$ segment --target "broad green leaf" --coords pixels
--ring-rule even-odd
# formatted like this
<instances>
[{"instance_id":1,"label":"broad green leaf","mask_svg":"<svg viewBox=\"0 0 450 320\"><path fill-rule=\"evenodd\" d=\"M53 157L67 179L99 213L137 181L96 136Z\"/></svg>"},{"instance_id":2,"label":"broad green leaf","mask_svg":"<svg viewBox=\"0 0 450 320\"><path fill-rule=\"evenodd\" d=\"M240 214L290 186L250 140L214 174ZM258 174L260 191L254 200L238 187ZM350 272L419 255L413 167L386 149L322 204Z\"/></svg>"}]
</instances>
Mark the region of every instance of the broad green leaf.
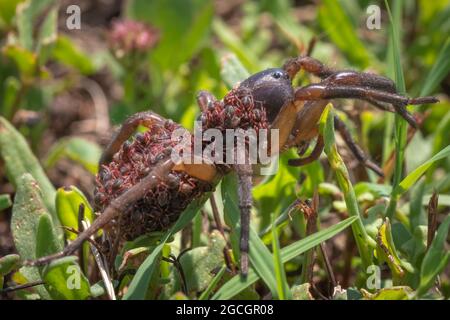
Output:
<instances>
[{"instance_id":1,"label":"broad green leaf","mask_svg":"<svg viewBox=\"0 0 450 320\"><path fill-rule=\"evenodd\" d=\"M287 246L281 250L281 259L283 263L285 263L300 255L323 242L331 238L349 226L357 220L357 217L351 217L326 229L318 231L318 232ZM243 290L257 281L259 277L251 265L246 279L242 279L240 275L235 276L221 287L214 295L211 299L222 300L230 299Z\"/></svg>"},{"instance_id":2,"label":"broad green leaf","mask_svg":"<svg viewBox=\"0 0 450 320\"><path fill-rule=\"evenodd\" d=\"M36 46L36 51L39 52L39 57L38 57L40 65L44 65L50 57L51 52L53 45L57 39L58 9L59 8L55 7L47 14L41 28L40 28Z\"/></svg>"},{"instance_id":3,"label":"broad green leaf","mask_svg":"<svg viewBox=\"0 0 450 320\"><path fill-rule=\"evenodd\" d=\"M36 236L36 258L38 258L53 254L59 252L63 250L63 244L58 238L53 224L50 215L44 212L39 218L38 226Z\"/></svg>"},{"instance_id":4,"label":"broad green leaf","mask_svg":"<svg viewBox=\"0 0 450 320\"><path fill-rule=\"evenodd\" d=\"M1 211L8 208L12 205L12 202L9 194L1 194L0 197L0 211Z\"/></svg>"},{"instance_id":5,"label":"broad green leaf","mask_svg":"<svg viewBox=\"0 0 450 320\"><path fill-rule=\"evenodd\" d=\"M38 68L37 63L37 58L36 54L24 48L17 45L8 45L2 49L6 57L10 58L17 66L19 70L21 75L21 79L25 81L30 81L37 73Z\"/></svg>"},{"instance_id":6,"label":"broad green leaf","mask_svg":"<svg viewBox=\"0 0 450 320\"><path fill-rule=\"evenodd\" d=\"M46 16L41 28L40 29L39 33L38 46L39 47L47 45L52 42L56 41L57 37L57 23L58 13L56 8L53 8Z\"/></svg>"},{"instance_id":7,"label":"broad green leaf","mask_svg":"<svg viewBox=\"0 0 450 320\"><path fill-rule=\"evenodd\" d=\"M36 248L38 227L39 221L42 215L48 214L48 210L44 204L41 191L37 183L30 174L26 173L18 180L16 194L14 201L11 223L11 230L15 246L21 258L25 260L33 260L37 258ZM19 269L29 282L42 280L36 267L24 267ZM41 286L36 288L42 298L49 298L47 291ZM60 240L61 245L62 247L62 238Z\"/></svg>"},{"instance_id":8,"label":"broad green leaf","mask_svg":"<svg viewBox=\"0 0 450 320\"><path fill-rule=\"evenodd\" d=\"M99 281L101 282L95 284L91 286L90 291L91 297L94 298L99 297L105 294L106 292L103 281Z\"/></svg>"},{"instance_id":9,"label":"broad green leaf","mask_svg":"<svg viewBox=\"0 0 450 320\"><path fill-rule=\"evenodd\" d=\"M3 93L2 106L2 110L0 113L2 115L7 119L11 119L13 111L15 107L16 99L21 87L21 83L18 78L13 76L9 76L4 80L3 87Z\"/></svg>"},{"instance_id":10,"label":"broad green leaf","mask_svg":"<svg viewBox=\"0 0 450 320\"><path fill-rule=\"evenodd\" d=\"M175 224L162 236L159 244L146 259L141 265L137 271L126 293L123 298L125 300L141 300L145 298L150 282L155 270L156 270L160 255L163 248L166 243L171 237L173 235L182 229L192 220L209 197L209 192L207 194L191 203L182 214Z\"/></svg>"},{"instance_id":11,"label":"broad green leaf","mask_svg":"<svg viewBox=\"0 0 450 320\"><path fill-rule=\"evenodd\" d=\"M365 300L409 300L411 295L412 295L413 291L410 287L404 286L394 286L396 287L384 288L373 294L363 289L361 291Z\"/></svg>"},{"instance_id":12,"label":"broad green leaf","mask_svg":"<svg viewBox=\"0 0 450 320\"><path fill-rule=\"evenodd\" d=\"M416 294L419 296L427 292L432 286L436 278L444 269L448 265L450 261L450 253L445 247L445 245L449 231L450 225L450 216L447 216L438 229L437 233L426 254L423 260L420 273L420 284Z\"/></svg>"},{"instance_id":13,"label":"broad green leaf","mask_svg":"<svg viewBox=\"0 0 450 320\"><path fill-rule=\"evenodd\" d=\"M305 284L297 285L293 286L291 289L293 300L314 300L314 299L310 292L311 287L310 283L303 283Z\"/></svg>"},{"instance_id":14,"label":"broad green leaf","mask_svg":"<svg viewBox=\"0 0 450 320\"><path fill-rule=\"evenodd\" d=\"M88 55L80 50L68 37L60 35L57 39L54 47L52 53L53 57L60 62L66 65L74 68L84 75L92 74L95 70L94 66L91 60Z\"/></svg>"},{"instance_id":15,"label":"broad green leaf","mask_svg":"<svg viewBox=\"0 0 450 320\"><path fill-rule=\"evenodd\" d=\"M33 20L32 11L31 0L28 0L18 5L16 10L17 14L16 18L17 22L17 26L19 39L19 42L22 48L29 51L33 51Z\"/></svg>"},{"instance_id":16,"label":"broad green leaf","mask_svg":"<svg viewBox=\"0 0 450 320\"><path fill-rule=\"evenodd\" d=\"M377 246L376 250L378 259L386 262L391 270L393 275L393 279L394 285L402 284L401 283L406 273L405 270L411 273L415 272L413 268L410 264L405 261L401 260L393 242L391 228L389 220L387 218L381 226L378 233L377 240Z\"/></svg>"},{"instance_id":17,"label":"broad green leaf","mask_svg":"<svg viewBox=\"0 0 450 320\"><path fill-rule=\"evenodd\" d=\"M401 194L405 192L411 188L416 182L435 162L450 156L450 145L449 145L431 158L427 161L414 170L403 179L398 186L396 190L397 194Z\"/></svg>"},{"instance_id":18,"label":"broad green leaf","mask_svg":"<svg viewBox=\"0 0 450 320\"><path fill-rule=\"evenodd\" d=\"M66 157L82 165L91 173L95 175L98 170L98 162L102 152L100 147L95 143L79 137L72 137L70 138L61 139L54 145L53 145L45 161L45 167L48 168L52 167L60 158Z\"/></svg>"},{"instance_id":19,"label":"broad green leaf","mask_svg":"<svg viewBox=\"0 0 450 320\"><path fill-rule=\"evenodd\" d=\"M77 258L73 256L69 256L53 261L43 269L43 277L46 287L54 299L61 300L86 300L90 295L90 285L88 280L81 271L77 263L76 262Z\"/></svg>"},{"instance_id":20,"label":"broad green leaf","mask_svg":"<svg viewBox=\"0 0 450 320\"><path fill-rule=\"evenodd\" d=\"M366 192L370 192L374 197L378 198L385 197L389 196L392 191L392 187L388 185L365 182L359 182L354 186L355 194L358 196Z\"/></svg>"},{"instance_id":21,"label":"broad green leaf","mask_svg":"<svg viewBox=\"0 0 450 320\"><path fill-rule=\"evenodd\" d=\"M10 26L12 23L16 13L16 6L25 0L0 0L0 20L2 20L5 25Z\"/></svg>"},{"instance_id":22,"label":"broad green leaf","mask_svg":"<svg viewBox=\"0 0 450 320\"><path fill-rule=\"evenodd\" d=\"M51 214L56 228L59 228L59 224L54 207L55 190L39 163L39 162L31 151L25 139L7 120L0 116L0 155L4 162L7 175L11 183L18 189L23 174L30 173L36 181L34 182L40 189L42 193L42 198L47 208ZM57 233L62 236L61 230Z\"/></svg>"},{"instance_id":23,"label":"broad green leaf","mask_svg":"<svg viewBox=\"0 0 450 320\"><path fill-rule=\"evenodd\" d=\"M92 222L93 218L93 210L84 194L80 190L74 186L59 188L56 194L56 209L58 217L62 225L68 227L78 230L78 217L80 203L84 205L84 218L91 222ZM69 240L74 240L77 236L72 232L66 231L66 235Z\"/></svg>"},{"instance_id":24,"label":"broad green leaf","mask_svg":"<svg viewBox=\"0 0 450 320\"><path fill-rule=\"evenodd\" d=\"M35 33L34 29L38 18L49 5L56 0L26 0L25 2L21 3L17 6L16 13L16 18L18 33L19 42L21 46L25 49L30 51L34 51L35 47L33 36ZM48 29L48 22L44 21L43 28Z\"/></svg>"},{"instance_id":25,"label":"broad green leaf","mask_svg":"<svg viewBox=\"0 0 450 320\"><path fill-rule=\"evenodd\" d=\"M210 272L223 263L223 250L226 244L225 240L221 234L216 230L210 234L210 241L209 246L197 247L183 254L180 260L184 272L186 277L188 291L200 292L206 289L215 276Z\"/></svg>"},{"instance_id":26,"label":"broad green leaf","mask_svg":"<svg viewBox=\"0 0 450 320\"><path fill-rule=\"evenodd\" d=\"M322 1L318 11L319 12L318 17L320 25L336 45L345 55L351 63L363 69L371 64L373 65L374 58L366 49L365 45L361 42L360 38L356 33L357 28L354 27L342 8L340 2L333 0L326 0Z\"/></svg>"},{"instance_id":27,"label":"broad green leaf","mask_svg":"<svg viewBox=\"0 0 450 320\"><path fill-rule=\"evenodd\" d=\"M20 262L20 256L16 254L10 254L0 258L0 276L3 276L8 274L19 266Z\"/></svg>"}]
</instances>

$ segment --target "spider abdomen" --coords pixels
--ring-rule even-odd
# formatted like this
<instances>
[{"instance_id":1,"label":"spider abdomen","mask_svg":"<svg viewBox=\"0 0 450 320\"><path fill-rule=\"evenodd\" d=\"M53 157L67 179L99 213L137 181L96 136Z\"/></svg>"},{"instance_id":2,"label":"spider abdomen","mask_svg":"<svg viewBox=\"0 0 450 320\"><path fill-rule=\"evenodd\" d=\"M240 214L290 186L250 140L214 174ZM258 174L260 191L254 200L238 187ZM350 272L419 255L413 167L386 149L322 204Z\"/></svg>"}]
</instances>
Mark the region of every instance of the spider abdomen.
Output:
<instances>
[{"instance_id":1,"label":"spider abdomen","mask_svg":"<svg viewBox=\"0 0 450 320\"><path fill-rule=\"evenodd\" d=\"M191 201L210 189L210 184L190 176L184 172L172 171L164 181L160 181L156 188L147 191L143 198L132 204L111 225L120 238L127 241L134 239L141 235L154 231L162 231L168 229L178 218ZM95 201L98 210L102 211L116 198L135 185L157 165L159 161L169 156L176 142L171 140L171 133L180 126L169 120L162 126L154 126L144 133L137 134L132 142L126 142L108 165L102 167L96 178Z\"/></svg>"}]
</instances>

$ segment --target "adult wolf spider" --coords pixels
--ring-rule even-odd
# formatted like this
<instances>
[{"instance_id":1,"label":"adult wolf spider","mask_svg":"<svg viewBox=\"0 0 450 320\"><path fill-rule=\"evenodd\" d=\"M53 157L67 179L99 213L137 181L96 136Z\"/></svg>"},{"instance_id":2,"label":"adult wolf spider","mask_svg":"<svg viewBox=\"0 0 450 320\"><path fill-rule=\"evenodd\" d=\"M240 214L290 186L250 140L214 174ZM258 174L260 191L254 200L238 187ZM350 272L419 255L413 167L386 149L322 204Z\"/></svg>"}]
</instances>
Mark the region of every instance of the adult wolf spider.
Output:
<instances>
[{"instance_id":1,"label":"adult wolf spider","mask_svg":"<svg viewBox=\"0 0 450 320\"><path fill-rule=\"evenodd\" d=\"M71 254L100 228L106 227L113 231L116 243L120 239L129 240L151 231L167 229L179 216L189 203L214 187L224 174L234 169L237 174L239 183L238 197L241 214L240 263L243 276L248 273L249 231L249 220L252 203L252 166L248 163L227 165L216 163L193 164L182 162L174 163L169 156L175 143L171 139L171 134L179 125L152 112L148 111L135 114L126 120L106 148L101 158L95 194L95 199L98 209L102 212L89 228L82 233L60 253L36 260L33 264L41 264L58 257ZM287 61L282 68L268 69L250 76L233 89L220 101L204 90L199 93L197 99L201 112L200 118L204 129L215 128L221 130L242 128L258 130L266 128L279 130L279 148L269 146L271 154L279 153L296 146L302 156L306 145L316 137L316 144L310 156L289 160L290 165L299 166L312 162L320 156L324 146L323 137L318 133L317 122L329 100L341 98L362 99L384 111L395 112L402 116L410 125L417 127L415 119L406 109L407 105L433 103L439 101L433 97L408 98L397 92L393 80L371 73L351 71L334 71L310 56L301 56ZM369 159L354 141L345 125L339 118L335 117L335 126L358 161L379 175L384 174L381 168ZM320 78L321 82L297 88L292 87L292 80L301 69ZM132 142L128 141L140 124L149 130L137 135Z\"/></svg>"}]
</instances>

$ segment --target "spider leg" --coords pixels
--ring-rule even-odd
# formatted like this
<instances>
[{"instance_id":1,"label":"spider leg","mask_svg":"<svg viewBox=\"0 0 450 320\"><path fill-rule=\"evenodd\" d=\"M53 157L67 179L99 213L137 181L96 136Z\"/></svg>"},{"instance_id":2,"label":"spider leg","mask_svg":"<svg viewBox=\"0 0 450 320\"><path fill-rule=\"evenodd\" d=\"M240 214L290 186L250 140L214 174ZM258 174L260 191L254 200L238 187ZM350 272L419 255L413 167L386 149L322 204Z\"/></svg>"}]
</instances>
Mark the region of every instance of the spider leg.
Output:
<instances>
[{"instance_id":1,"label":"spider leg","mask_svg":"<svg viewBox=\"0 0 450 320\"><path fill-rule=\"evenodd\" d=\"M299 88L295 92L295 100L318 100L344 98L362 99L369 98L374 100L392 104L398 114L399 114L412 126L416 128L417 124L413 116L406 110L406 106L410 104L414 105L438 102L438 99L434 97L426 97L410 98L397 94L369 88L365 87L342 86L338 86L326 84L314 84Z\"/></svg>"},{"instance_id":2,"label":"spider leg","mask_svg":"<svg viewBox=\"0 0 450 320\"><path fill-rule=\"evenodd\" d=\"M325 81L321 82L333 85L368 87L392 93L396 93L396 87L394 82L390 79L373 73L363 72L358 72L350 70L337 71L328 67L321 62L309 56L302 56L288 60L284 65L283 68L289 75L291 79L302 69L309 73L319 77Z\"/></svg>"},{"instance_id":3,"label":"spider leg","mask_svg":"<svg viewBox=\"0 0 450 320\"><path fill-rule=\"evenodd\" d=\"M238 191L240 214L240 223L241 229L240 242L241 264L241 275L246 276L248 272L249 256L248 258L249 246L250 213L252 205L252 175L253 173L251 164L236 164L235 167L239 182Z\"/></svg>"},{"instance_id":4,"label":"spider leg","mask_svg":"<svg viewBox=\"0 0 450 320\"><path fill-rule=\"evenodd\" d=\"M343 71L337 71L323 79L322 83L335 86L342 86L365 87L383 91L391 93L397 93L396 84L389 78L372 73L364 72L359 72L348 70Z\"/></svg>"},{"instance_id":5,"label":"spider leg","mask_svg":"<svg viewBox=\"0 0 450 320\"><path fill-rule=\"evenodd\" d=\"M324 148L324 142L323 137L322 135L318 135L316 144L311 154L306 157L303 158L291 159L288 160L288 164L292 166L302 166L310 163L318 159L320 156Z\"/></svg>"},{"instance_id":6,"label":"spider leg","mask_svg":"<svg viewBox=\"0 0 450 320\"><path fill-rule=\"evenodd\" d=\"M133 203L142 198L149 189L155 188L160 181L165 179L175 165L170 158L161 162L146 176L141 181L113 200L111 202L101 215L99 215L87 229L81 233L79 235L76 239L67 246L61 252L40 258L33 261L27 261L24 265L42 265L59 258L73 254L80 246L100 229L109 223L113 219L120 215L120 213L124 211Z\"/></svg>"},{"instance_id":7,"label":"spider leg","mask_svg":"<svg viewBox=\"0 0 450 320\"><path fill-rule=\"evenodd\" d=\"M350 133L344 122L337 116L334 116L334 122L335 128L340 134L353 154L357 159L361 163L366 167L370 169L383 178L384 175L383 170L376 164L370 160L368 156L367 156L359 145L355 142Z\"/></svg>"},{"instance_id":8,"label":"spider leg","mask_svg":"<svg viewBox=\"0 0 450 320\"><path fill-rule=\"evenodd\" d=\"M362 100L364 100L366 101L375 107L383 111L394 113L396 112L395 108L394 108L389 104L380 102L371 98L366 98Z\"/></svg>"},{"instance_id":9,"label":"spider leg","mask_svg":"<svg viewBox=\"0 0 450 320\"><path fill-rule=\"evenodd\" d=\"M297 113L294 119L294 123L291 127L289 138L284 144L282 149L283 151L291 148L295 146L297 147L305 143L310 141L318 135L317 123L324 109L329 102L330 101L324 100L319 100L315 101L306 101L301 109ZM289 117L293 118L292 116Z\"/></svg>"},{"instance_id":10,"label":"spider leg","mask_svg":"<svg viewBox=\"0 0 450 320\"><path fill-rule=\"evenodd\" d=\"M135 131L139 125L143 125L149 127L155 124L159 124L164 125L166 120L162 117L150 111L143 111L135 114L126 119L122 126L120 128L113 136L111 140L105 149L100 159L99 163L99 167L108 164L112 159L115 153L119 151L122 145Z\"/></svg>"},{"instance_id":11,"label":"spider leg","mask_svg":"<svg viewBox=\"0 0 450 320\"><path fill-rule=\"evenodd\" d=\"M301 56L299 57L290 59L283 65L283 69L287 72L290 78L293 79L298 72L303 69L307 72L317 76L323 79L336 72L319 61L309 56Z\"/></svg>"}]
</instances>

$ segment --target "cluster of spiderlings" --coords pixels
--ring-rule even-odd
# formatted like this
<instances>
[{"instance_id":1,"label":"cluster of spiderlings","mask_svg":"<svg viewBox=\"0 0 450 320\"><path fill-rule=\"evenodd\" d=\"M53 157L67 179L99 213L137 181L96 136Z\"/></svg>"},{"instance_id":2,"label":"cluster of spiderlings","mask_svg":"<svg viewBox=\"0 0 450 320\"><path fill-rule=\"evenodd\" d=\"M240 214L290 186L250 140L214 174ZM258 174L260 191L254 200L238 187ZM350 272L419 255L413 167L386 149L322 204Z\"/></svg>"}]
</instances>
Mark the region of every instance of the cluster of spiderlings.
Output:
<instances>
[{"instance_id":1,"label":"cluster of spiderlings","mask_svg":"<svg viewBox=\"0 0 450 320\"><path fill-rule=\"evenodd\" d=\"M122 20L113 22L111 31L109 34L109 39L110 45L116 55L121 58L127 54L135 52L145 52L155 46L159 38L159 33L157 29L141 22L130 20Z\"/></svg>"},{"instance_id":2,"label":"cluster of spiderlings","mask_svg":"<svg viewBox=\"0 0 450 320\"><path fill-rule=\"evenodd\" d=\"M265 109L258 106L255 102L249 89L237 87L229 92L221 101L215 101L207 106L207 110L202 113L200 117L203 130L213 128L221 130L224 136L226 129L244 129L242 130L254 129L256 134L262 129L268 129L269 126ZM227 144L224 140L222 153L224 157L224 162L226 161L225 156L232 150L227 150ZM223 166L220 164L216 167L224 173L229 170L229 166ZM246 137L245 143L248 145L249 141ZM204 145L211 143L208 140ZM235 139L235 148L237 147Z\"/></svg>"},{"instance_id":3,"label":"cluster of spiderlings","mask_svg":"<svg viewBox=\"0 0 450 320\"><path fill-rule=\"evenodd\" d=\"M222 101L216 101L205 111L201 114L202 127L203 129L214 128L224 131L226 129L233 129L240 128L245 130L253 127L257 133L261 129L265 129L269 127L265 109L257 106L249 89L239 87L232 90L224 97Z\"/></svg>"},{"instance_id":4,"label":"cluster of spiderlings","mask_svg":"<svg viewBox=\"0 0 450 320\"><path fill-rule=\"evenodd\" d=\"M163 126L152 126L147 132L137 134L132 141L125 142L121 149L107 166L103 166L96 178L96 187L94 194L96 206L99 211L103 211L109 204L113 200L136 184L152 170L163 159L169 156L177 142L171 140L171 133L180 126L168 119ZM160 231L165 230L173 224L191 201L212 188L209 184L192 177L182 172L172 171L166 179L158 184L156 188L148 191L143 198L131 205L127 211L123 213L117 221L113 221L111 225L119 229L120 238L124 240L131 240L141 235L154 231Z\"/></svg>"}]
</instances>

